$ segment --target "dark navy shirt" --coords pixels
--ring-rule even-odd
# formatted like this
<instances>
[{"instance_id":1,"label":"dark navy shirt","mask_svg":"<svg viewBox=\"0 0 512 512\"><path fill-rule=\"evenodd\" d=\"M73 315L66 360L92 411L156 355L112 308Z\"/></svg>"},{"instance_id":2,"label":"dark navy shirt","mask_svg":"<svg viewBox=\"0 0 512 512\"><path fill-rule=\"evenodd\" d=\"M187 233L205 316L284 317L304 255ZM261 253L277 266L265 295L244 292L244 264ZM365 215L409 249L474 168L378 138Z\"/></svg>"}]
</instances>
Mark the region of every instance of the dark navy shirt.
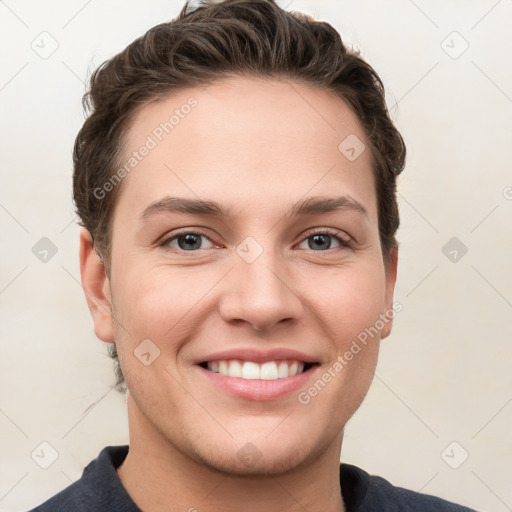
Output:
<instances>
[{"instance_id":1,"label":"dark navy shirt","mask_svg":"<svg viewBox=\"0 0 512 512\"><path fill-rule=\"evenodd\" d=\"M141 512L123 486L117 474L116 470L124 460L128 452L128 445L121 446L107 446L100 453L98 457L87 465L81 478L30 512ZM396 487L381 477L371 475L352 464L340 463L340 485L347 512L400 512L404 511L417 512L476 512L472 509L461 506L433 496Z\"/></svg>"}]
</instances>

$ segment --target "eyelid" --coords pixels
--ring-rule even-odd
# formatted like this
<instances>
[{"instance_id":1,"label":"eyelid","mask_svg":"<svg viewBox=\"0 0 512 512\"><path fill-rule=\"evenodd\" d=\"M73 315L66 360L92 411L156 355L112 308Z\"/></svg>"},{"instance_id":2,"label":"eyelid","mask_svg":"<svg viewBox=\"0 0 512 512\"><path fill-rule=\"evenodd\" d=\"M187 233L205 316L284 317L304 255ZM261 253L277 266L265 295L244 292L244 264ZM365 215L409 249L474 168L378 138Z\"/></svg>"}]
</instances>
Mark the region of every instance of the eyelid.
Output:
<instances>
[{"instance_id":1,"label":"eyelid","mask_svg":"<svg viewBox=\"0 0 512 512\"><path fill-rule=\"evenodd\" d=\"M214 242L209 234L204 231L200 228L183 228L183 230L176 233L171 234L170 236L166 236L160 241L155 244L158 246L162 246L165 248L172 241L181 236L189 234L194 234L201 235L206 238L214 244L219 245ZM184 251L178 249L179 252L199 252L197 251Z\"/></svg>"},{"instance_id":2,"label":"eyelid","mask_svg":"<svg viewBox=\"0 0 512 512\"><path fill-rule=\"evenodd\" d=\"M340 242L342 248L352 248L354 241L354 239L344 231L333 228L312 228L303 233L299 244L311 237L317 234L322 234L337 238ZM195 234L203 236L209 240L209 241L218 246L218 245L205 231L200 228L183 228L183 230L164 238L161 242L157 242L157 246L168 247L170 242L181 236L189 234ZM196 253L201 250L185 251L178 248L178 252L183 253ZM332 251L330 249L323 251L314 251L310 249L306 249L310 252L319 253Z\"/></svg>"},{"instance_id":3,"label":"eyelid","mask_svg":"<svg viewBox=\"0 0 512 512\"><path fill-rule=\"evenodd\" d=\"M324 234L339 238L343 242L347 244L352 244L354 241L354 239L344 231L338 229L332 228L313 228L305 232L303 236L303 240L315 235L316 234Z\"/></svg>"}]
</instances>

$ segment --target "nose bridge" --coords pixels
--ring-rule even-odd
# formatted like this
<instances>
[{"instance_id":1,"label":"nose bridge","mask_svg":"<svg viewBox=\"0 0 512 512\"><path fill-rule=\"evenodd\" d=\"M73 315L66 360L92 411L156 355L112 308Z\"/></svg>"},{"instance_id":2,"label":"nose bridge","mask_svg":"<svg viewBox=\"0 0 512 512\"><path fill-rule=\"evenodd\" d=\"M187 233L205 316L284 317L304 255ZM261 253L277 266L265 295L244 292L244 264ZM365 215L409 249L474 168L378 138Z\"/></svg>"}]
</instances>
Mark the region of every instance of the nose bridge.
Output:
<instances>
[{"instance_id":1,"label":"nose bridge","mask_svg":"<svg viewBox=\"0 0 512 512\"><path fill-rule=\"evenodd\" d=\"M229 283L222 301L221 313L226 321L241 320L248 322L257 330L266 329L285 319L299 319L302 312L302 304L292 286L290 275L286 268L286 261L273 244L271 236L267 236L264 241L262 237L258 240L249 236L238 245L234 257L234 269L230 272Z\"/></svg>"}]
</instances>

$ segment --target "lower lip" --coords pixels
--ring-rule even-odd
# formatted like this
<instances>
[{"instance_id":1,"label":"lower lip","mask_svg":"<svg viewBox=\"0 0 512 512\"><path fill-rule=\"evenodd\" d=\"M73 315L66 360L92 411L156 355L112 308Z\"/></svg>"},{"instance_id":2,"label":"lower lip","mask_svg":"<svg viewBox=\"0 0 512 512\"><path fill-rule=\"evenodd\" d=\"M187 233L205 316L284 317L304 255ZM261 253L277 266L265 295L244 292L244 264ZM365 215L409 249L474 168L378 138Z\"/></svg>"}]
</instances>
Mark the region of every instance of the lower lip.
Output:
<instances>
[{"instance_id":1,"label":"lower lip","mask_svg":"<svg viewBox=\"0 0 512 512\"><path fill-rule=\"evenodd\" d=\"M305 386L307 382L313 375L319 367L319 365L315 365L306 371L294 376L272 380L250 379L246 379L226 376L206 369L196 364L196 367L211 383L224 392L236 397L251 400L262 401L282 398L296 391Z\"/></svg>"}]
</instances>

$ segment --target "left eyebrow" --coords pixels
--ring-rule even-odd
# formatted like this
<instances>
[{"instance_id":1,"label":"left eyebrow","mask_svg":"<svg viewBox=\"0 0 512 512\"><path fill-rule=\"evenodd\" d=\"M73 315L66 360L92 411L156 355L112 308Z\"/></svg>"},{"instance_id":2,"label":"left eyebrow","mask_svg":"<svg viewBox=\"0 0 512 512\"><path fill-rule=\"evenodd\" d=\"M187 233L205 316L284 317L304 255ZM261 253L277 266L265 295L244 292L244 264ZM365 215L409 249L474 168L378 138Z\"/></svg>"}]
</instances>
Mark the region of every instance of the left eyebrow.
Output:
<instances>
[{"instance_id":1,"label":"left eyebrow","mask_svg":"<svg viewBox=\"0 0 512 512\"><path fill-rule=\"evenodd\" d=\"M155 214L162 212L187 214L226 218L232 216L231 209L225 208L218 203L214 201L167 196L152 203L144 210L140 216L141 221ZM288 218L294 216L309 216L329 213L336 211L350 210L368 217L368 213L365 207L358 201L348 196L326 197L313 196L301 200L294 204L285 217Z\"/></svg>"},{"instance_id":2,"label":"left eyebrow","mask_svg":"<svg viewBox=\"0 0 512 512\"><path fill-rule=\"evenodd\" d=\"M368 212L364 206L358 201L346 195L329 198L327 197L309 197L298 202L293 205L289 213L286 214L286 217L297 216L316 215L328 213L336 211L350 210L363 215L369 218Z\"/></svg>"}]
</instances>

